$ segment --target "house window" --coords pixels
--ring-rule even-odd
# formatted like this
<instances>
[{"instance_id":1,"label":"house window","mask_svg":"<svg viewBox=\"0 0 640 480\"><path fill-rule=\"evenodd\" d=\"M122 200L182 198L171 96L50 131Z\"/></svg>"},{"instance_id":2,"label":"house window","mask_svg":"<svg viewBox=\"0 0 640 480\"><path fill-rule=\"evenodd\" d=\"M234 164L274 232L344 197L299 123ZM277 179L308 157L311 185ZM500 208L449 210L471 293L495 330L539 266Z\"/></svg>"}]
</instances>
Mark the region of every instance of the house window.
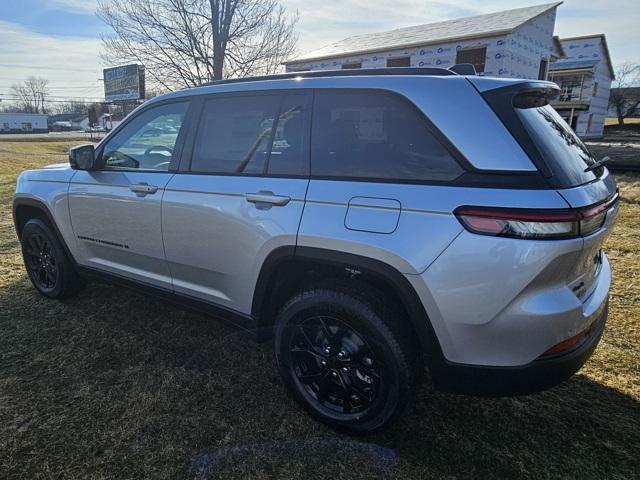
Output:
<instances>
[{"instance_id":1,"label":"house window","mask_svg":"<svg viewBox=\"0 0 640 480\"><path fill-rule=\"evenodd\" d=\"M597 96L598 88L598 82L594 82L593 91L592 97L593 95L593 97Z\"/></svg>"},{"instance_id":2,"label":"house window","mask_svg":"<svg viewBox=\"0 0 640 480\"><path fill-rule=\"evenodd\" d=\"M558 101L564 102L579 101L581 97L583 81L583 76L572 76L570 77L566 77L555 79L554 77L554 81L559 84L561 90Z\"/></svg>"},{"instance_id":3,"label":"house window","mask_svg":"<svg viewBox=\"0 0 640 480\"><path fill-rule=\"evenodd\" d=\"M486 56L486 47L482 47L480 48L461 49L457 52L456 59L456 64L466 63L474 65L476 72L480 73L484 72L485 68Z\"/></svg>"},{"instance_id":4,"label":"house window","mask_svg":"<svg viewBox=\"0 0 640 480\"><path fill-rule=\"evenodd\" d=\"M10 124L8 122L4 122L3 125L3 130L8 131L10 130Z\"/></svg>"},{"instance_id":5,"label":"house window","mask_svg":"<svg viewBox=\"0 0 640 480\"><path fill-rule=\"evenodd\" d=\"M538 79L542 80L546 80L547 76L548 66L548 61L546 58L542 58L540 62Z\"/></svg>"},{"instance_id":6,"label":"house window","mask_svg":"<svg viewBox=\"0 0 640 480\"><path fill-rule=\"evenodd\" d=\"M591 131L592 127L593 119L593 114L590 114L588 118L588 122L586 131L587 133Z\"/></svg>"},{"instance_id":7,"label":"house window","mask_svg":"<svg viewBox=\"0 0 640 480\"><path fill-rule=\"evenodd\" d=\"M22 122L21 127L23 131L32 131L32 123L28 122Z\"/></svg>"},{"instance_id":8,"label":"house window","mask_svg":"<svg viewBox=\"0 0 640 480\"><path fill-rule=\"evenodd\" d=\"M360 62L350 62L342 64L342 69L358 69L362 68L362 63Z\"/></svg>"},{"instance_id":9,"label":"house window","mask_svg":"<svg viewBox=\"0 0 640 480\"><path fill-rule=\"evenodd\" d=\"M406 57L388 58L386 62L386 66L389 67L410 67L411 63L410 58L409 56Z\"/></svg>"}]
</instances>

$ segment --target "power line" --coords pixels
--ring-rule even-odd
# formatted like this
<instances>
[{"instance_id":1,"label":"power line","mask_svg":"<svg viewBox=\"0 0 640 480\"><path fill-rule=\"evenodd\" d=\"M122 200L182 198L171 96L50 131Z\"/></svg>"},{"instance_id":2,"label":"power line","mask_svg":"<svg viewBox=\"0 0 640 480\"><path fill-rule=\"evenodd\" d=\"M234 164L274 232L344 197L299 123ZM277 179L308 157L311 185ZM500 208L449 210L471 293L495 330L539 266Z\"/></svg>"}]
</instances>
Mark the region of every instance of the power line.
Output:
<instances>
[{"instance_id":1,"label":"power line","mask_svg":"<svg viewBox=\"0 0 640 480\"><path fill-rule=\"evenodd\" d=\"M77 97L79 98L67 99L60 99L54 100L45 98L45 103L69 103L74 101L78 102L91 103L105 103L104 99ZM7 98L4 96L1 97L2 100L11 102L15 101L17 102L22 101L22 99L16 98Z\"/></svg>"},{"instance_id":2,"label":"power line","mask_svg":"<svg viewBox=\"0 0 640 480\"><path fill-rule=\"evenodd\" d=\"M58 67L45 67L38 65L26 65L6 63L0 63L0 66L14 68L29 68L41 70L55 70L69 72L91 72L93 73L102 71L99 69L86 69Z\"/></svg>"}]
</instances>

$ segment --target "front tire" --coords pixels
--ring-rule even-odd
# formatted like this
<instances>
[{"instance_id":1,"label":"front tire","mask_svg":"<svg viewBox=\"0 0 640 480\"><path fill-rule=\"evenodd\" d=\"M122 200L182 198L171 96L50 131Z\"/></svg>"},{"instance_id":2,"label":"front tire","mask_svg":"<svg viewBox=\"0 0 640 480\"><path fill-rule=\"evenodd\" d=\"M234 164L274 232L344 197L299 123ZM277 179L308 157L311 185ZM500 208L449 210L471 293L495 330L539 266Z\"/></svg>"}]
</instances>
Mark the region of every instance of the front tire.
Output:
<instances>
[{"instance_id":1,"label":"front tire","mask_svg":"<svg viewBox=\"0 0 640 480\"><path fill-rule=\"evenodd\" d=\"M23 228L21 236L21 244L24 263L30 280L34 287L43 295L50 298L61 299L71 296L79 291L83 284L82 279L79 277L56 235L47 223L37 218L28 221Z\"/></svg>"},{"instance_id":2,"label":"front tire","mask_svg":"<svg viewBox=\"0 0 640 480\"><path fill-rule=\"evenodd\" d=\"M405 408L413 391L418 386L422 366L403 318L399 311L390 307L389 302L376 302L376 296L361 290L349 289L316 288L306 290L290 299L282 308L276 319L275 352L279 371L292 396L314 417L332 427L352 433L368 433L378 430L396 419Z\"/></svg>"}]
</instances>

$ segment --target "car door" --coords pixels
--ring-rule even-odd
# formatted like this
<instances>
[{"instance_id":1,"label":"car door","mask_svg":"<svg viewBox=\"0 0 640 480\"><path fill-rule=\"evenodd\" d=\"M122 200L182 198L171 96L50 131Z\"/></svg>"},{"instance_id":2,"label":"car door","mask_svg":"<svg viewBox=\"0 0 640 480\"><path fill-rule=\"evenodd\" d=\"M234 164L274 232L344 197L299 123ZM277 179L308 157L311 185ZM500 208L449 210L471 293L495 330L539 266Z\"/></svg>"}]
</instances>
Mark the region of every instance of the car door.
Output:
<instances>
[{"instance_id":1,"label":"car door","mask_svg":"<svg viewBox=\"0 0 640 480\"><path fill-rule=\"evenodd\" d=\"M166 188L162 208L164 244L176 292L208 301L245 314L250 314L253 290L263 261L270 252L282 245L294 246L303 208L308 179L309 151L310 97L308 93L268 93L218 94L203 98L197 134L190 151L190 165L172 178Z\"/></svg>"},{"instance_id":2,"label":"car door","mask_svg":"<svg viewBox=\"0 0 640 480\"><path fill-rule=\"evenodd\" d=\"M173 175L178 162L186 124L186 119L190 102L182 100L149 107L132 117L96 151L98 169L91 171L78 171L71 181L69 192L69 204L71 220L77 244L77 261L84 266L101 270L160 287L171 288L171 277L165 257L162 241L161 216L161 201L165 186Z\"/></svg>"}]
</instances>

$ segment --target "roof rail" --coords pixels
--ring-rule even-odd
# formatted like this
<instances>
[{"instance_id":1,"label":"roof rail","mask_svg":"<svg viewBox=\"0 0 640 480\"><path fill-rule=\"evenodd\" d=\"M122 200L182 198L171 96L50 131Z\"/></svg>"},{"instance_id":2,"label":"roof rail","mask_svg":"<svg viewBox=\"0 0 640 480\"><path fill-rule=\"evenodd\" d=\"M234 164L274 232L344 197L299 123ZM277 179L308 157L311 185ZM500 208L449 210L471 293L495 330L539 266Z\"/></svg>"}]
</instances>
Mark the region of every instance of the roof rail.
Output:
<instances>
[{"instance_id":1,"label":"roof rail","mask_svg":"<svg viewBox=\"0 0 640 480\"><path fill-rule=\"evenodd\" d=\"M459 63L461 64L456 64L449 68L449 70L458 74L468 76L473 76L477 75L474 65L469 63Z\"/></svg>"},{"instance_id":2,"label":"roof rail","mask_svg":"<svg viewBox=\"0 0 640 480\"><path fill-rule=\"evenodd\" d=\"M338 70L323 70L292 72L281 74L249 77L220 80L204 83L200 86L218 85L234 83L238 83L267 80L275 80L299 78L313 78L334 77L384 75L414 75L437 76L446 76L457 75L457 73L448 69L435 67L422 68L420 67L391 67L387 68L350 69Z\"/></svg>"}]
</instances>

